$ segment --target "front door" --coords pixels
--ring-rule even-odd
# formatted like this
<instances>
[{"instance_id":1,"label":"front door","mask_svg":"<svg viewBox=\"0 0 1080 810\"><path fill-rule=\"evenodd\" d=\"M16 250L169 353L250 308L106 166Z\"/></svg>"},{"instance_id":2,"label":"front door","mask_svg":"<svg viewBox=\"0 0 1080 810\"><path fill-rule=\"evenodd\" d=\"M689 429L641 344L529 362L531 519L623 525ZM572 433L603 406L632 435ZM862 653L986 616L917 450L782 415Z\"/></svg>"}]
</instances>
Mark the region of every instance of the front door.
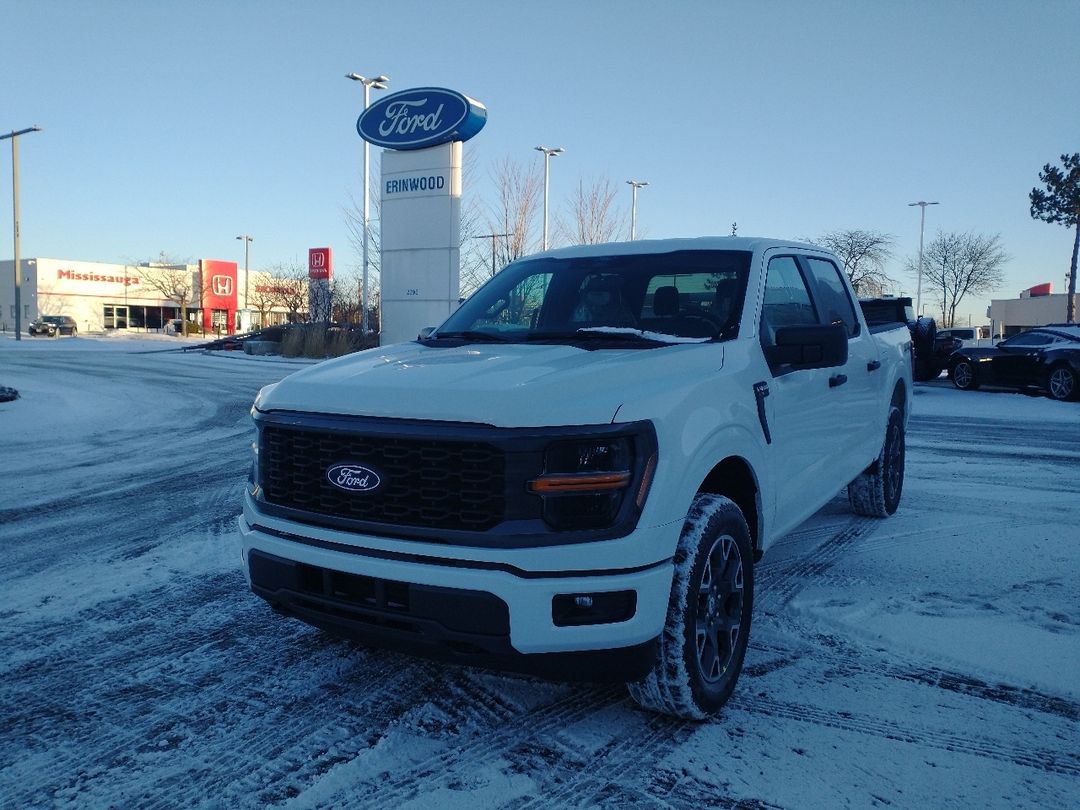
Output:
<instances>
[{"instance_id":1,"label":"front door","mask_svg":"<svg viewBox=\"0 0 1080 810\"><path fill-rule=\"evenodd\" d=\"M824 450L836 444L836 422L831 415L835 399L830 380L835 371L831 369L797 369L782 366L771 369L772 379L767 382L768 394L764 401L772 441L767 447L774 486L775 501L772 505L776 519L776 528L782 533L804 519L834 493L828 491L835 476L824 474L824 468L829 462L829 454ZM768 263L759 339L765 349L775 344L775 331L782 327L818 325L819 318L806 281L794 256L775 256Z\"/></svg>"}]
</instances>

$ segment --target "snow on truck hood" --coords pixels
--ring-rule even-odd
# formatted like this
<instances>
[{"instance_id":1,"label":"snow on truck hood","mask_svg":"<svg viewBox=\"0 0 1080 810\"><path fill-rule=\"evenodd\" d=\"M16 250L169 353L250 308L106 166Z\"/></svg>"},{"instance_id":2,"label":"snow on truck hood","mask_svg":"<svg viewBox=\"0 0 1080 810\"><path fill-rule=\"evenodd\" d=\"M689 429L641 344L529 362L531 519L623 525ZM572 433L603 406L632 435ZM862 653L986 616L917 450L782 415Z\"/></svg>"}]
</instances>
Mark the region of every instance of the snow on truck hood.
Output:
<instances>
[{"instance_id":1,"label":"snow on truck hood","mask_svg":"<svg viewBox=\"0 0 1080 810\"><path fill-rule=\"evenodd\" d=\"M568 345L506 344L473 344L452 348L431 348L412 342L350 355L304 369L263 390L255 404L261 411L293 411L478 423L502 427L565 424L609 424L636 384L655 386L664 366L656 352L678 351L682 348L585 350Z\"/></svg>"}]
</instances>

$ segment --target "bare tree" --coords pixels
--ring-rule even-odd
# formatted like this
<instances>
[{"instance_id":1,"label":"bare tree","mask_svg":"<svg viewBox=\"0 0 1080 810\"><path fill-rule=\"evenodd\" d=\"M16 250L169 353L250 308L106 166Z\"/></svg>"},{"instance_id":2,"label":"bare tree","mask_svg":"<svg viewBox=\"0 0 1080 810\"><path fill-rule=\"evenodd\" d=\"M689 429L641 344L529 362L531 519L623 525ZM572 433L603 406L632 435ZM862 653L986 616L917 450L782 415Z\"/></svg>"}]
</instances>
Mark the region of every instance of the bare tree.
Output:
<instances>
[{"instance_id":1,"label":"bare tree","mask_svg":"<svg viewBox=\"0 0 1080 810\"><path fill-rule=\"evenodd\" d=\"M134 263L130 263L140 279L168 300L177 303L181 313L181 321L186 334L187 328L187 308L201 291L195 284L194 274L186 261L181 262L161 252L156 260Z\"/></svg>"},{"instance_id":2,"label":"bare tree","mask_svg":"<svg viewBox=\"0 0 1080 810\"><path fill-rule=\"evenodd\" d=\"M894 283L884 270L887 261L892 255L893 235L877 231L853 229L830 231L811 241L827 248L839 258L856 294L864 296L880 295Z\"/></svg>"},{"instance_id":3,"label":"bare tree","mask_svg":"<svg viewBox=\"0 0 1080 810\"><path fill-rule=\"evenodd\" d=\"M368 228L368 298L374 299L373 291L378 288L381 274L381 197L379 193L379 172L372 172L369 196L370 206ZM364 241L364 229L362 204L357 202L354 198L350 198L350 204L343 209L349 241L357 258L357 266L362 277L362 262ZM373 308L371 299L367 302L369 317ZM357 288L362 290L362 279Z\"/></svg>"},{"instance_id":4,"label":"bare tree","mask_svg":"<svg viewBox=\"0 0 1080 810\"><path fill-rule=\"evenodd\" d=\"M267 326L268 317L274 306L278 305L279 294L278 281L269 274L258 271L252 271L249 286L248 305L259 313L259 323L261 327Z\"/></svg>"},{"instance_id":5,"label":"bare tree","mask_svg":"<svg viewBox=\"0 0 1080 810\"><path fill-rule=\"evenodd\" d=\"M939 232L924 250L923 277L936 292L944 325L948 327L955 325L956 309L967 294L978 295L992 291L1002 284L1004 277L1003 266L1009 257L1000 244L1000 235L991 236L973 233ZM910 272L917 273L917 260L908 258L907 266Z\"/></svg>"},{"instance_id":6,"label":"bare tree","mask_svg":"<svg viewBox=\"0 0 1080 810\"><path fill-rule=\"evenodd\" d=\"M297 322L301 312L307 311L308 307L309 278L307 268L295 260L291 262L281 262L271 266L270 273L275 277L276 303L288 311L288 322Z\"/></svg>"},{"instance_id":7,"label":"bare tree","mask_svg":"<svg viewBox=\"0 0 1080 810\"><path fill-rule=\"evenodd\" d=\"M576 192L569 204L569 222L560 220L557 224L557 229L570 244L596 244L614 241L628 227L625 215L617 210L614 205L617 192L615 187L609 178L601 177L589 185L579 179Z\"/></svg>"},{"instance_id":8,"label":"bare tree","mask_svg":"<svg viewBox=\"0 0 1080 810\"><path fill-rule=\"evenodd\" d=\"M466 239L472 245L462 247L467 259L462 263L461 286L462 295L469 294L491 277L491 251L494 247L496 272L510 262L531 252L533 234L541 200L542 186L542 175L507 157L495 167L491 176L496 188L497 199L485 215L478 214L463 231L463 243ZM487 234L497 234L493 244L488 239L470 239L486 235L470 232L478 229L481 216L486 223Z\"/></svg>"}]
</instances>

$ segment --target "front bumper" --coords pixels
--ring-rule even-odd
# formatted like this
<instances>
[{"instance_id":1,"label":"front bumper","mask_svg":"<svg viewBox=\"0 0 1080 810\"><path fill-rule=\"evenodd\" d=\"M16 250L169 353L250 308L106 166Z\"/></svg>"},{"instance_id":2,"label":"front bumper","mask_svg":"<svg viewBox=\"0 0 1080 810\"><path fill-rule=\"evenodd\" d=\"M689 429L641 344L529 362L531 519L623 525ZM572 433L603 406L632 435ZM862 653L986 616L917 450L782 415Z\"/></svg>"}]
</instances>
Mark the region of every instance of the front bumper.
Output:
<instances>
[{"instance_id":1,"label":"front bumper","mask_svg":"<svg viewBox=\"0 0 1080 810\"><path fill-rule=\"evenodd\" d=\"M239 519L246 573L252 590L278 610L330 631L384 647L480 666L526 672L567 680L633 680L645 673L654 660L653 645L665 622L672 578L670 559L642 569L611 572L533 572L458 559L411 558L404 554L386 554L375 547L345 546L253 525L250 512ZM567 594L599 594L631 591L637 596L633 614L623 621L558 627L553 616L553 598ZM576 569L573 547L566 547L566 571ZM633 534L619 542L633 542Z\"/></svg>"}]
</instances>

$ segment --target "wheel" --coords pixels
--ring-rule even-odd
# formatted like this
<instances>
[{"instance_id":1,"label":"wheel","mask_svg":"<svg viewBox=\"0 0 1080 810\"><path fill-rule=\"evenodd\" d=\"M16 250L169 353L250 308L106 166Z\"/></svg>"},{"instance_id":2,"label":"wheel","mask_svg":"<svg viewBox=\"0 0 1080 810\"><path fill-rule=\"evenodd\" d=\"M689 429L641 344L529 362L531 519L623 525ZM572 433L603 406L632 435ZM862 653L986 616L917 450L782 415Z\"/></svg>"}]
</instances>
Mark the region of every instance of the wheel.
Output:
<instances>
[{"instance_id":1,"label":"wheel","mask_svg":"<svg viewBox=\"0 0 1080 810\"><path fill-rule=\"evenodd\" d=\"M903 416L899 408L893 405L890 409L883 445L878 457L872 464L849 484L847 489L850 508L858 515L883 518L895 513L901 497L904 477L905 461L905 437Z\"/></svg>"},{"instance_id":2,"label":"wheel","mask_svg":"<svg viewBox=\"0 0 1080 810\"><path fill-rule=\"evenodd\" d=\"M941 365L936 361L917 358L913 361L913 379L916 381L929 381L937 378L943 369Z\"/></svg>"},{"instance_id":3,"label":"wheel","mask_svg":"<svg viewBox=\"0 0 1080 810\"><path fill-rule=\"evenodd\" d=\"M933 350L936 333L936 322L930 317L921 317L915 321L912 333L914 357L923 360L930 360L933 355Z\"/></svg>"},{"instance_id":4,"label":"wheel","mask_svg":"<svg viewBox=\"0 0 1080 810\"><path fill-rule=\"evenodd\" d=\"M1076 373L1068 366L1063 364L1052 367L1048 374L1046 388L1050 397L1056 400L1063 401L1075 399L1080 392Z\"/></svg>"},{"instance_id":5,"label":"wheel","mask_svg":"<svg viewBox=\"0 0 1080 810\"><path fill-rule=\"evenodd\" d=\"M732 694L743 665L751 621L753 594L753 555L747 523L740 509L728 498L710 494L698 494L690 507L674 557L675 570L665 625L657 645L657 659L651 671L641 680L627 685L632 698L643 708L688 719L703 719L717 712Z\"/></svg>"},{"instance_id":6,"label":"wheel","mask_svg":"<svg viewBox=\"0 0 1080 810\"><path fill-rule=\"evenodd\" d=\"M78 333L77 327L72 327L71 333L71 337L77 337Z\"/></svg>"},{"instance_id":7,"label":"wheel","mask_svg":"<svg viewBox=\"0 0 1080 810\"><path fill-rule=\"evenodd\" d=\"M970 361L965 359L957 362L953 367L951 374L954 385L959 389L964 390L973 390L979 388L979 383L977 379L974 366Z\"/></svg>"}]
</instances>

